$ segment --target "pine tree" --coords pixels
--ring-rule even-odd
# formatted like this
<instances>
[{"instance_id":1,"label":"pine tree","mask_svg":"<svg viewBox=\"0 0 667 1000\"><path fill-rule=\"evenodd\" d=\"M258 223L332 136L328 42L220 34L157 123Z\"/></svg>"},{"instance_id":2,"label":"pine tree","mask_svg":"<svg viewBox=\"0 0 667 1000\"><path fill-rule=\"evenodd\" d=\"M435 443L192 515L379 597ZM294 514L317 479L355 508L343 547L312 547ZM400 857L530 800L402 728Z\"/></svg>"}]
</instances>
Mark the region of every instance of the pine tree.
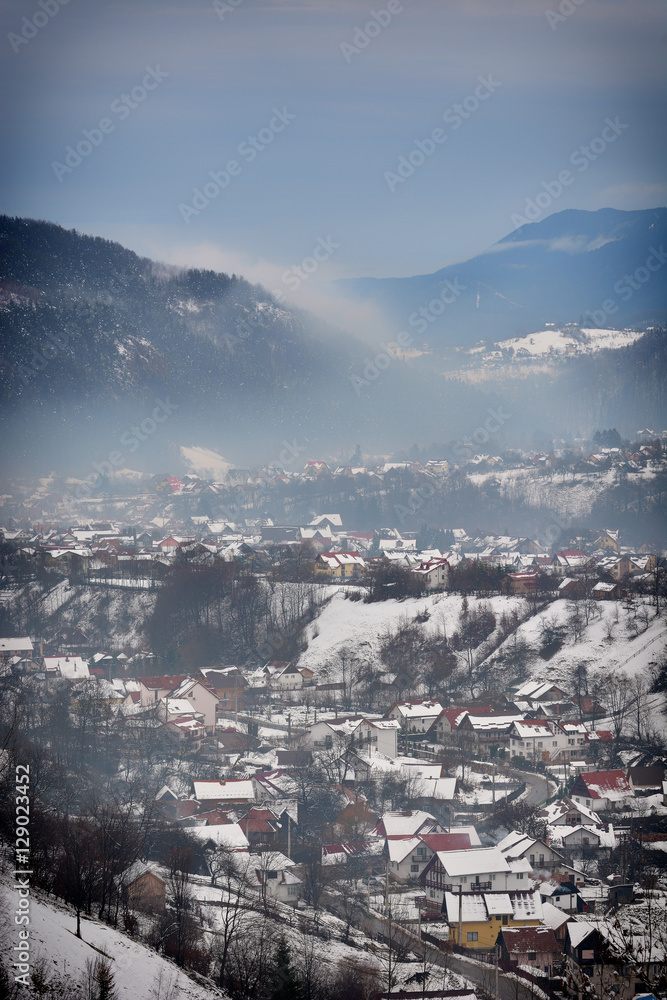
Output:
<instances>
[{"instance_id":1,"label":"pine tree","mask_svg":"<svg viewBox=\"0 0 667 1000\"><path fill-rule=\"evenodd\" d=\"M292 964L291 950L285 937L281 935L274 954L273 967L268 976L269 990L266 996L272 1000L299 1000L303 995L300 979Z\"/></svg>"}]
</instances>

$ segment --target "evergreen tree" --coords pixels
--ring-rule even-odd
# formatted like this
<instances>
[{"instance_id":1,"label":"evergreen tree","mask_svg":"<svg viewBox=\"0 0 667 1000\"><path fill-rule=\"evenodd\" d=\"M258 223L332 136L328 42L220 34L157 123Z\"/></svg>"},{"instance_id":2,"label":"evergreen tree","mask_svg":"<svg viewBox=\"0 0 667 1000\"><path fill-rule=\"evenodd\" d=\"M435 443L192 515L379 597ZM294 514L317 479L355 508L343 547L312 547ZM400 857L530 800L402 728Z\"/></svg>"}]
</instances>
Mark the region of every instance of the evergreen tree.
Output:
<instances>
[{"instance_id":1,"label":"evergreen tree","mask_svg":"<svg viewBox=\"0 0 667 1000\"><path fill-rule=\"evenodd\" d=\"M292 964L291 950L283 934L279 940L274 954L273 965L268 977L268 988L267 997L271 1000L301 1000L303 993L298 975Z\"/></svg>"}]
</instances>

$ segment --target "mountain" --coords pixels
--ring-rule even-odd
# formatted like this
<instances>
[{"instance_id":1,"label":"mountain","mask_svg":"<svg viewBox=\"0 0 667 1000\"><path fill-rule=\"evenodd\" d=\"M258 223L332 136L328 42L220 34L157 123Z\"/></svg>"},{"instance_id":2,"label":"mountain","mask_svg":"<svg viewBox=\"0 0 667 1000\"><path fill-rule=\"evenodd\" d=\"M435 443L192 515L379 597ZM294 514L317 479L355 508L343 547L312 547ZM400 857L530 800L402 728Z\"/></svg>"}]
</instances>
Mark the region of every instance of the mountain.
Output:
<instances>
[{"instance_id":1,"label":"mountain","mask_svg":"<svg viewBox=\"0 0 667 1000\"><path fill-rule=\"evenodd\" d=\"M588 326L632 326L664 323L667 313L664 264L667 241L667 208L638 211L604 209L594 212L567 210L522 226L479 255L461 263L445 267L432 274L403 278L363 278L340 281L341 289L350 297L379 304L387 320L397 329L407 325L432 345L468 345L481 340L496 342L523 333L542 329L547 324L581 323Z\"/></svg>"},{"instance_id":2,"label":"mountain","mask_svg":"<svg viewBox=\"0 0 667 1000\"><path fill-rule=\"evenodd\" d=\"M358 443L365 454L392 454L417 442L441 452L477 435L488 450L511 446L545 447L554 435L586 436L601 427L617 426L626 436L644 426L664 426L664 334L656 329L637 336L592 336L576 326L526 340L526 330L486 351L465 348L465 339L438 345L432 297L452 294L458 279L466 288L451 307L479 322L487 315L485 335L490 345L510 321L509 294L530 303L521 318L549 311L539 300L567 302L585 281L584 264L605 253L610 275L622 274L626 258L644 260L651 244L660 250L665 213L560 213L531 230L530 241L512 233L503 249L467 263L470 273L484 265L489 284L502 285L504 298L488 296L476 278L480 306L469 312L473 283L466 270L446 269L434 276L373 283L394 295L397 287L428 306L427 332L387 323L392 349L367 345L361 337L335 328L307 313L281 306L266 290L234 275L173 268L141 257L115 243L69 231L48 222L0 217L0 427L6 470L87 472L111 466L136 472L205 471L210 452L237 465L270 464L294 470L313 457L345 461ZM576 252L553 249L554 242L599 241L597 217L606 217L614 239L598 249ZM648 293L657 298L665 283L662 273L646 270L650 278L626 305L639 307ZM485 429L491 411L503 406L513 417L501 419L491 437ZM551 267L555 260L561 264L560 286ZM596 292L590 299L598 306L608 295ZM540 350L534 364L525 358Z\"/></svg>"}]
</instances>

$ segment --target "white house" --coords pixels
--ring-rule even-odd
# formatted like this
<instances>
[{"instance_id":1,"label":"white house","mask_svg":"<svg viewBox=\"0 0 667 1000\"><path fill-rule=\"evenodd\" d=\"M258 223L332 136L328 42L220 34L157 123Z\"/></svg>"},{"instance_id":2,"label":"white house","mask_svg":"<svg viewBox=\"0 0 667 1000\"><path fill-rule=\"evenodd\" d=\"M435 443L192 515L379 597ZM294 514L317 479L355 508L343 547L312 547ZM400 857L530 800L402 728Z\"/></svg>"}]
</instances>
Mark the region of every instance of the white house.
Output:
<instances>
[{"instance_id":1,"label":"white house","mask_svg":"<svg viewBox=\"0 0 667 1000\"><path fill-rule=\"evenodd\" d=\"M184 700L190 705L191 711L203 717L204 724L211 735L215 732L216 722L216 710L220 701L212 688L200 681L191 678L187 678L166 698L171 699Z\"/></svg>"},{"instance_id":2,"label":"white house","mask_svg":"<svg viewBox=\"0 0 667 1000\"><path fill-rule=\"evenodd\" d=\"M411 733L425 733L440 715L443 709L439 702L430 700L395 702L386 713L387 718L396 719L404 731Z\"/></svg>"},{"instance_id":3,"label":"white house","mask_svg":"<svg viewBox=\"0 0 667 1000\"><path fill-rule=\"evenodd\" d=\"M368 719L364 718L358 724L354 732L361 741L379 752L393 759L397 757L397 735L401 724L395 719Z\"/></svg>"},{"instance_id":4,"label":"white house","mask_svg":"<svg viewBox=\"0 0 667 1000\"><path fill-rule=\"evenodd\" d=\"M425 868L421 879L431 902L442 903L445 892L458 892L461 886L461 892L504 892L508 890L529 890L531 886L530 879L532 869L527 859L508 859L497 846L455 851L437 851Z\"/></svg>"}]
</instances>

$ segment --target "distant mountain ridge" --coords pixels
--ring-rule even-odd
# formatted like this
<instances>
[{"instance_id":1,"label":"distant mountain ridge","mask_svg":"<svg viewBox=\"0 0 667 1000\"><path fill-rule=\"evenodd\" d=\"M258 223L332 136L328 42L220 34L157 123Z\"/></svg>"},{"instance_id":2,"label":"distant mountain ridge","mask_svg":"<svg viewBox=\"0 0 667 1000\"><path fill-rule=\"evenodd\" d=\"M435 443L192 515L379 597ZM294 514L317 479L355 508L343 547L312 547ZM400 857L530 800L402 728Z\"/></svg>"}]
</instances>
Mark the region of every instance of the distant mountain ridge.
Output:
<instances>
[{"instance_id":1,"label":"distant mountain ridge","mask_svg":"<svg viewBox=\"0 0 667 1000\"><path fill-rule=\"evenodd\" d=\"M600 213L564 213L506 237L502 248L431 276L370 284L415 306L387 324L389 343L404 329L413 333L410 351L389 354L304 312L279 305L269 292L238 277L201 270L180 270L144 258L112 242L66 230L48 222L0 217L0 428L7 468L28 463L34 469L57 468L87 472L121 450L121 468L187 471L181 449L198 445L243 466L259 462L283 465L282 454L302 466L308 458L351 455L358 443L365 453L392 454L415 443L436 444L438 453L475 433L491 408L504 404L515 417L505 422L493 446L537 444L542 449L554 434L582 436L600 427L618 426L627 435L642 426L664 425L664 332L655 330L617 350L600 350L588 359L555 355L526 370L512 362L512 378L505 377L509 351L465 351L465 338L493 342L525 336L527 318L551 310L538 302L553 277L553 259L573 269L549 295L551 303L582 294L588 273L581 263L605 253L610 284L634 252L644 261L651 245L662 253L665 210L655 213L601 213L607 222L594 221ZM627 302L601 281L590 308L607 308L611 294L626 306L639 307L664 288L664 272L651 269ZM574 253L544 249L552 241L600 241L604 231L606 242L597 249ZM144 419L155 428L138 449L123 450L130 430ZM156 428L150 416L160 401L170 417ZM574 354L585 342L574 330ZM459 330L449 317L461 315L463 335ZM619 315L601 317L613 326Z\"/></svg>"},{"instance_id":2,"label":"distant mountain ridge","mask_svg":"<svg viewBox=\"0 0 667 1000\"><path fill-rule=\"evenodd\" d=\"M667 208L636 211L604 209L594 212L566 210L515 230L484 252L462 263L445 267L432 274L403 278L363 278L342 280L339 285L346 295L379 305L387 321L398 328L406 324L436 345L468 345L477 341L496 342L518 333L542 329L546 324L619 325L659 325L667 316L666 278Z\"/></svg>"}]
</instances>

